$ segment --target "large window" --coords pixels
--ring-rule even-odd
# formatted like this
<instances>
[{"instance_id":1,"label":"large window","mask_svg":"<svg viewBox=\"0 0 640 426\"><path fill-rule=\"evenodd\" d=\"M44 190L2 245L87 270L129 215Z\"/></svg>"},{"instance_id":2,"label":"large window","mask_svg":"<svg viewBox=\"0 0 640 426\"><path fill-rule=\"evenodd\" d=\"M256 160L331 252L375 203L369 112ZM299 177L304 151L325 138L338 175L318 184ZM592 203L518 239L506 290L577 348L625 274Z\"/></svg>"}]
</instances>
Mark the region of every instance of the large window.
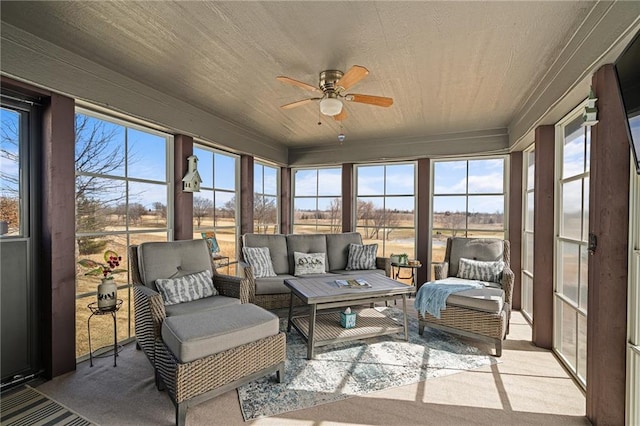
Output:
<instances>
[{"instance_id":1,"label":"large window","mask_svg":"<svg viewBox=\"0 0 640 426\"><path fill-rule=\"evenodd\" d=\"M342 205L341 198L342 172L341 168L321 168L319 169L300 169L294 170L293 185L293 232L301 234L318 233L337 233L342 232Z\"/></svg>"},{"instance_id":2,"label":"large window","mask_svg":"<svg viewBox=\"0 0 640 426\"><path fill-rule=\"evenodd\" d=\"M557 150L556 158L558 175L557 183L556 218L555 277L554 284L554 349L582 385L586 386L587 307L588 281L588 226L589 202L590 126L582 127L582 108L579 108L556 126Z\"/></svg>"},{"instance_id":3,"label":"large window","mask_svg":"<svg viewBox=\"0 0 640 426\"><path fill-rule=\"evenodd\" d=\"M411 258L415 258L416 219L415 214L415 190L416 170L415 163L400 163L383 165L362 165L356 167L356 230L362 234L364 240L368 243L379 243L378 256L388 256L392 254L408 254Z\"/></svg>"},{"instance_id":4,"label":"large window","mask_svg":"<svg viewBox=\"0 0 640 426\"><path fill-rule=\"evenodd\" d=\"M522 273L521 277L522 287L522 293L521 310L524 316L531 322L533 321L533 275L534 249L533 245L534 237L534 187L535 165L535 152L533 148L524 152L523 165L524 174L523 179L524 196L523 203L523 224L522 249Z\"/></svg>"},{"instance_id":5,"label":"large window","mask_svg":"<svg viewBox=\"0 0 640 426\"><path fill-rule=\"evenodd\" d=\"M505 168L505 157L448 161L446 160L433 162L432 237L432 263L444 262L447 236L471 237L504 238L506 233L505 208L506 199Z\"/></svg>"},{"instance_id":6,"label":"large window","mask_svg":"<svg viewBox=\"0 0 640 426\"><path fill-rule=\"evenodd\" d=\"M279 169L260 162L254 162L254 232L267 234L268 233L275 234L279 232L279 205L278 201L279 175Z\"/></svg>"},{"instance_id":7,"label":"large window","mask_svg":"<svg viewBox=\"0 0 640 426\"><path fill-rule=\"evenodd\" d=\"M235 155L216 150L197 144L194 148L194 154L198 159L198 169L202 180L200 192L194 193L193 204L193 216L194 238L201 238L201 233L214 231L222 255L227 256L231 259L236 259L237 242L239 231L239 224L237 218L237 210L239 199L238 185L239 157ZM235 273L230 269L228 273Z\"/></svg>"},{"instance_id":8,"label":"large window","mask_svg":"<svg viewBox=\"0 0 640 426\"><path fill-rule=\"evenodd\" d=\"M120 268L128 269L127 249L129 245L150 241L166 241L171 238L170 231L172 201L170 190L172 136L84 110L78 110L75 117L76 225L77 256L81 259L90 259L102 263L105 250L115 250L122 258ZM96 287L99 281L96 277L84 275L85 270L79 267L76 279L76 352L79 357L88 353L87 320L90 313L86 306L95 300ZM132 294L129 281L124 273L115 277L118 286L118 298L125 301L118 313L118 340L126 339L134 335ZM92 347L108 346L112 338L112 332L108 321L93 321L92 326ZM105 327L100 332L93 327Z\"/></svg>"}]
</instances>

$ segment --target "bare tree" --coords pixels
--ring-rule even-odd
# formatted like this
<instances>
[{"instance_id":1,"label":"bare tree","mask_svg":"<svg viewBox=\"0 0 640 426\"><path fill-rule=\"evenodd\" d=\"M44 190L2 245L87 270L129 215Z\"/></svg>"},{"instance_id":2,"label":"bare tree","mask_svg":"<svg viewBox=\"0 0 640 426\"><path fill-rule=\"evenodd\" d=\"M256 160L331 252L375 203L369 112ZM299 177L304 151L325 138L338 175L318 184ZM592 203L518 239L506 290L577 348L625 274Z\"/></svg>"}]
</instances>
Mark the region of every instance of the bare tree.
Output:
<instances>
[{"instance_id":1,"label":"bare tree","mask_svg":"<svg viewBox=\"0 0 640 426\"><path fill-rule=\"evenodd\" d=\"M139 203L131 203L128 207L128 214L129 218L133 224L138 224L143 216L147 213L147 209L143 205Z\"/></svg>"},{"instance_id":2,"label":"bare tree","mask_svg":"<svg viewBox=\"0 0 640 426\"><path fill-rule=\"evenodd\" d=\"M214 205L211 199L200 197L194 197L193 202L193 215L196 219L198 228L201 224L202 218L208 215L212 215L214 206Z\"/></svg>"},{"instance_id":3,"label":"bare tree","mask_svg":"<svg viewBox=\"0 0 640 426\"><path fill-rule=\"evenodd\" d=\"M10 164L15 166L14 170L18 170L19 165L18 130L16 121L12 119L10 114L3 114L3 119L0 128L0 158ZM17 199L18 195L19 174L6 172L12 169L4 167L0 169L0 192L3 196Z\"/></svg>"},{"instance_id":4,"label":"bare tree","mask_svg":"<svg viewBox=\"0 0 640 426\"><path fill-rule=\"evenodd\" d=\"M166 218L167 212L167 206L160 202L153 202L153 207L156 213L156 215L162 218Z\"/></svg>"},{"instance_id":5,"label":"bare tree","mask_svg":"<svg viewBox=\"0 0 640 426\"><path fill-rule=\"evenodd\" d=\"M75 121L75 132L76 136L75 153L76 181L76 200L83 197L88 198L96 198L99 193L101 202L107 203L124 199L126 194L118 188L105 188L98 175L110 174L123 167L125 162L124 145L115 142L117 127L82 114L76 114Z\"/></svg>"},{"instance_id":6,"label":"bare tree","mask_svg":"<svg viewBox=\"0 0 640 426\"><path fill-rule=\"evenodd\" d=\"M18 131L16 120L11 119L11 114L3 114L0 130L0 162L7 164L11 164L15 167L0 167L0 221L6 222L10 233L18 230L19 226L19 174L16 172L19 170ZM17 171L12 174L12 170Z\"/></svg>"},{"instance_id":7,"label":"bare tree","mask_svg":"<svg viewBox=\"0 0 640 426\"><path fill-rule=\"evenodd\" d=\"M254 193L254 227L258 233L267 233L270 224L274 224L274 233L277 225L277 208L275 199L272 197L267 197L262 194ZM235 209L235 198L234 201L234 207Z\"/></svg>"},{"instance_id":8,"label":"bare tree","mask_svg":"<svg viewBox=\"0 0 640 426\"><path fill-rule=\"evenodd\" d=\"M337 233L341 232L342 228L342 216L341 218L342 207L341 198L333 198L329 206L330 219L331 233Z\"/></svg>"},{"instance_id":9,"label":"bare tree","mask_svg":"<svg viewBox=\"0 0 640 426\"><path fill-rule=\"evenodd\" d=\"M466 213L457 211L453 212L449 211L446 211L442 220L444 227L450 229L452 236L456 236L459 230L463 229L466 222Z\"/></svg>"},{"instance_id":10,"label":"bare tree","mask_svg":"<svg viewBox=\"0 0 640 426\"><path fill-rule=\"evenodd\" d=\"M373 202L369 201L366 202L358 199L357 204L357 212L358 226L363 227L364 229L364 238L367 239L372 238L373 230L371 221L373 217L373 213L375 209Z\"/></svg>"}]
</instances>

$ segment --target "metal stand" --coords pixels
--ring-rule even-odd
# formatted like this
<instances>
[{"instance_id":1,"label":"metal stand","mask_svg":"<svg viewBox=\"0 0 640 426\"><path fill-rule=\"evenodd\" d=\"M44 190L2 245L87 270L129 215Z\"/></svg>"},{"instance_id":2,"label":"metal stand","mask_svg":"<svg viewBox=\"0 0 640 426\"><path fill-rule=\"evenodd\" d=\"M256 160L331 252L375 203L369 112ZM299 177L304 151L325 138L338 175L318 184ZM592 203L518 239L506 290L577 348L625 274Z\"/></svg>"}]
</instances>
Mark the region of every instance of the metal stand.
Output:
<instances>
[{"instance_id":1,"label":"metal stand","mask_svg":"<svg viewBox=\"0 0 640 426\"><path fill-rule=\"evenodd\" d=\"M393 275L395 280L402 279L411 279L411 286L416 286L415 277L417 269L421 268L422 264L413 265L405 264L400 264L393 262L395 263L391 263L392 267L395 272ZM403 268L412 270L410 276L404 277L400 277L400 272Z\"/></svg>"},{"instance_id":2,"label":"metal stand","mask_svg":"<svg viewBox=\"0 0 640 426\"><path fill-rule=\"evenodd\" d=\"M100 316L109 314L113 317L114 339L114 344L113 349L114 355L114 367L117 367L116 358L118 356L117 333L117 327L116 314L122 305L124 300L117 298L116 305L106 308L99 308L97 302L93 302L88 305L87 306L92 312L87 321L90 362L90 367L93 367L93 353L91 345L91 331L90 324L91 320L95 315Z\"/></svg>"}]
</instances>

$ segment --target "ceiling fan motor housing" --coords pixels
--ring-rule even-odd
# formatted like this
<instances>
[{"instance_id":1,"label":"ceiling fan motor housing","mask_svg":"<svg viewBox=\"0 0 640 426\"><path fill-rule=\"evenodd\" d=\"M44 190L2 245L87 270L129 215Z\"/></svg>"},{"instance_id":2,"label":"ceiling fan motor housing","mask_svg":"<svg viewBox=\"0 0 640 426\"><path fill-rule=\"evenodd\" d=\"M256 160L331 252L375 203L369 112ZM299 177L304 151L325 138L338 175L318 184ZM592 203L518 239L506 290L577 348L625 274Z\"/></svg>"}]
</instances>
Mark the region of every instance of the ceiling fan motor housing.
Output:
<instances>
[{"instance_id":1,"label":"ceiling fan motor housing","mask_svg":"<svg viewBox=\"0 0 640 426\"><path fill-rule=\"evenodd\" d=\"M342 71L336 70L325 70L320 73L319 86L324 93L336 91L336 84L342 77L344 75Z\"/></svg>"}]
</instances>

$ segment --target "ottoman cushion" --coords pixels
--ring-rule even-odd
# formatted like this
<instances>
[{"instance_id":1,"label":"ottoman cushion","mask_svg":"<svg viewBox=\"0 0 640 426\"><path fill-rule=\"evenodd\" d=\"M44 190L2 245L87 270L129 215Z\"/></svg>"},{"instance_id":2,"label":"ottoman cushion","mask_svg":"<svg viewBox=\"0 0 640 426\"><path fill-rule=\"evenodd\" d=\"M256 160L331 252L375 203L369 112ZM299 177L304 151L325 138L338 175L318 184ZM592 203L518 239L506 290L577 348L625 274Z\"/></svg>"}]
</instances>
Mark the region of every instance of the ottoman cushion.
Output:
<instances>
[{"instance_id":1,"label":"ottoman cushion","mask_svg":"<svg viewBox=\"0 0 640 426\"><path fill-rule=\"evenodd\" d=\"M242 304L233 306L228 306L196 313L167 317L163 323L161 332L163 341L181 363L189 362L274 335L279 333L279 321L277 316L272 313L253 304Z\"/></svg>"}]
</instances>

